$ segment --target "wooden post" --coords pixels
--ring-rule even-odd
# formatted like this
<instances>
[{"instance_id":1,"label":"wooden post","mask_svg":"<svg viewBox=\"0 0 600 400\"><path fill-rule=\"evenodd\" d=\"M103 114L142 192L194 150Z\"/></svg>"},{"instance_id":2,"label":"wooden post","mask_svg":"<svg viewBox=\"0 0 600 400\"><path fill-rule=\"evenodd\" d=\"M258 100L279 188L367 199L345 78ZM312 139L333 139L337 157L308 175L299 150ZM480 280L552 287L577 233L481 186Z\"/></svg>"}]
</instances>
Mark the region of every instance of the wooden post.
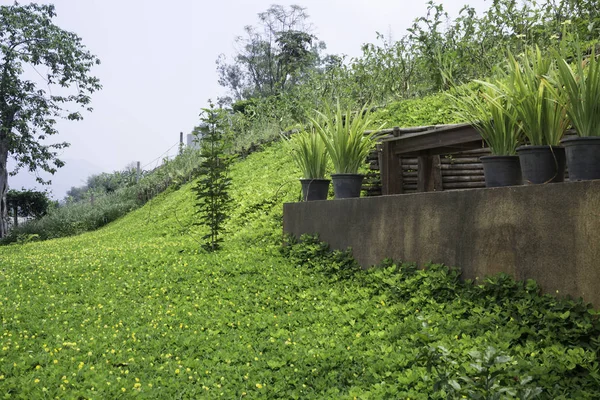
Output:
<instances>
[{"instance_id":1,"label":"wooden post","mask_svg":"<svg viewBox=\"0 0 600 400\"><path fill-rule=\"evenodd\" d=\"M439 191L443 190L441 170L441 161L439 155L431 156L427 154L423 154L418 157L417 192Z\"/></svg>"},{"instance_id":2,"label":"wooden post","mask_svg":"<svg viewBox=\"0 0 600 400\"><path fill-rule=\"evenodd\" d=\"M395 154L392 142L387 141L383 142L382 157L382 162L380 167L382 186L382 195L398 194L402 193L403 189L401 179L402 177L399 157Z\"/></svg>"},{"instance_id":3,"label":"wooden post","mask_svg":"<svg viewBox=\"0 0 600 400\"><path fill-rule=\"evenodd\" d=\"M141 165L140 161L137 161L136 174L136 183L138 183L139 182L141 170L140 165Z\"/></svg>"},{"instance_id":4,"label":"wooden post","mask_svg":"<svg viewBox=\"0 0 600 400\"><path fill-rule=\"evenodd\" d=\"M183 132L180 132L180 141L179 150L179 154L182 154L184 148L184 144L183 137L184 136Z\"/></svg>"},{"instance_id":5,"label":"wooden post","mask_svg":"<svg viewBox=\"0 0 600 400\"><path fill-rule=\"evenodd\" d=\"M16 203L13 207L14 217L14 227L18 227L18 206Z\"/></svg>"},{"instance_id":6,"label":"wooden post","mask_svg":"<svg viewBox=\"0 0 600 400\"><path fill-rule=\"evenodd\" d=\"M441 167L441 160L439 155L435 155L434 157L433 155L433 171L432 169L433 177L433 190L436 191L442 191L443 189L443 183Z\"/></svg>"},{"instance_id":7,"label":"wooden post","mask_svg":"<svg viewBox=\"0 0 600 400\"><path fill-rule=\"evenodd\" d=\"M417 192L424 192L428 191L430 178L431 174L431 157L427 155L422 155L418 157L417 185Z\"/></svg>"}]
</instances>

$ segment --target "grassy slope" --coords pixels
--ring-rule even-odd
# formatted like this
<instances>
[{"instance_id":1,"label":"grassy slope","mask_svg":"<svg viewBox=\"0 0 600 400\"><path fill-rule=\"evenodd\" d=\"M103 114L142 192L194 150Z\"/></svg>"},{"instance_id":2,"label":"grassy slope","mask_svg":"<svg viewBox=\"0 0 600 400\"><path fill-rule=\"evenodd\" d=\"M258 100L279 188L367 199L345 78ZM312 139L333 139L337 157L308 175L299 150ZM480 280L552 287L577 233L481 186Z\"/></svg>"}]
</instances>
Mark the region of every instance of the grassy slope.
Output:
<instances>
[{"instance_id":1,"label":"grassy slope","mask_svg":"<svg viewBox=\"0 0 600 400\"><path fill-rule=\"evenodd\" d=\"M427 398L433 384L423 379L428 367L415 361L428 346L452 340L452 351L483 350L491 343L508 352L507 334L500 323L482 312L463 317L472 306L455 299L445 303L428 301L433 290L427 280L420 300L393 301L390 291L368 284L370 278L337 280L293 263L278 254L281 231L281 203L298 197L297 173L278 144L263 152L235 165L233 194L236 205L224 249L215 255L197 254L199 231L193 226L194 200L189 185L175 192L162 194L142 208L100 230L72 238L0 248L0 391L8 398L207 398L306 398L371 397ZM531 354L527 367L543 377L545 359L565 353L565 345L558 343L526 343L511 350L513 355ZM574 362L588 365L595 357L595 353L583 349ZM569 369L561 364L554 372Z\"/></svg>"}]
</instances>

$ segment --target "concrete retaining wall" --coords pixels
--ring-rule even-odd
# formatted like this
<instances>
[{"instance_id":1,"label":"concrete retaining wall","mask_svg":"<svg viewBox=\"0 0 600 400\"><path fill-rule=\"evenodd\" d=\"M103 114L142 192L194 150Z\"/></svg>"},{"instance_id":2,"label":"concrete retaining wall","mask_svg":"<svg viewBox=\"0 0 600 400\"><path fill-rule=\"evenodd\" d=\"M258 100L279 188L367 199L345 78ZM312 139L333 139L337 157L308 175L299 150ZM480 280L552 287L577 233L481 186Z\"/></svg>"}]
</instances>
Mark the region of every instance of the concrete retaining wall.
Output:
<instances>
[{"instance_id":1,"label":"concrete retaining wall","mask_svg":"<svg viewBox=\"0 0 600 400\"><path fill-rule=\"evenodd\" d=\"M431 262L461 267L465 279L480 279L502 271L511 274L517 279L535 279L545 292L565 294L581 297L600 308L600 181L588 181L556 184L397 195L355 199L335 200L284 204L284 232L299 236L304 233L318 233L321 239L337 249L352 247L354 256L364 268L378 263L386 257L421 265Z\"/></svg>"}]
</instances>

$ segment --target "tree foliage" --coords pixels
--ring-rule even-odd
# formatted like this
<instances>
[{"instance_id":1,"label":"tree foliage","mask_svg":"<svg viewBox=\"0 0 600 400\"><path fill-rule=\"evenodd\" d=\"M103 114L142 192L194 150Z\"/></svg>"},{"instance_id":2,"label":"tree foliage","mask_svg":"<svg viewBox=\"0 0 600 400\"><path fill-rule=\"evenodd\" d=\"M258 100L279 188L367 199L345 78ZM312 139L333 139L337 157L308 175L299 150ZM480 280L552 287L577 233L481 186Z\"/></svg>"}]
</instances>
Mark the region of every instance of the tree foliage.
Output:
<instances>
[{"instance_id":1,"label":"tree foliage","mask_svg":"<svg viewBox=\"0 0 600 400\"><path fill-rule=\"evenodd\" d=\"M245 36L241 36L236 39L238 50L233 62L229 63L223 54L217 60L217 69L219 76L219 84L229 89L234 101L257 97L261 97L277 95L285 92L305 79L308 72L320 62L320 53L325 47L324 43L319 41L316 36L312 34L305 8L293 4L288 9L280 5L273 5L266 11L258 14L259 26L245 26Z\"/></svg>"},{"instance_id":2,"label":"tree foliage","mask_svg":"<svg viewBox=\"0 0 600 400\"><path fill-rule=\"evenodd\" d=\"M27 190L24 189L20 191L14 190L9 190L6 195L7 201L7 205L15 222L16 227L18 224L18 217L27 218L39 218L46 214L49 208L53 202L50 199L47 192L43 191Z\"/></svg>"},{"instance_id":3,"label":"tree foliage","mask_svg":"<svg viewBox=\"0 0 600 400\"><path fill-rule=\"evenodd\" d=\"M33 4L23 5L16 4L9 6L0 6L0 238L6 234L6 218L7 214L6 195L8 183L7 159L12 156L16 163L16 169L12 174L24 167L31 171L39 169L52 173L64 163L57 158L57 150L66 147L67 143L47 143L46 138L57 133L55 126L57 119L79 120L83 116L72 107L80 106L90 111L90 94L101 88L97 78L90 75L91 68L100 61L87 50L78 36L55 25L52 20L56 15L54 6Z\"/></svg>"}]
</instances>

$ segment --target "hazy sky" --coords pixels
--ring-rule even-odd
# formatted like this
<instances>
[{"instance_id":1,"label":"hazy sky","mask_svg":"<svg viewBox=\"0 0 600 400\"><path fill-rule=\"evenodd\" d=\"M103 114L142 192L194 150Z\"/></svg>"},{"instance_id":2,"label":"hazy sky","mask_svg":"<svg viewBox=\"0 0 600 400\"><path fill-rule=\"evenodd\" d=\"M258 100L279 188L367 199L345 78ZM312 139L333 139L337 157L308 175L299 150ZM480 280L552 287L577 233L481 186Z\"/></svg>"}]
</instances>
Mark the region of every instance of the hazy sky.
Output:
<instances>
[{"instance_id":1,"label":"hazy sky","mask_svg":"<svg viewBox=\"0 0 600 400\"><path fill-rule=\"evenodd\" d=\"M361 44L376 41L376 31L399 39L417 17L425 15L427 2L423 0L318 0L281 1L265 0L242 1L232 0L210 1L196 0L56 0L39 2L56 4L56 24L79 35L88 49L103 62L93 72L101 81L104 89L93 95L94 112L85 114L83 121L59 123L60 134L52 139L72 143L61 156L68 164L53 177L55 197L62 198L66 189L72 186L81 186L88 174L122 169L129 163L139 161L145 166L179 141L179 132L189 133L197 123L200 108L207 106L207 100L224 94L224 89L218 86L215 61L220 54L233 55L235 37L243 34L243 26L257 24L257 13L265 11L271 4L296 4L306 7L317 37L328 45L326 53L359 56ZM490 5L483 0L440 0L452 18L467 3L480 11ZM22 174L17 178L8 179L12 187L33 186L31 175ZM0 0L0 4L12 4L12 0ZM146 168L156 166L157 160Z\"/></svg>"}]
</instances>

